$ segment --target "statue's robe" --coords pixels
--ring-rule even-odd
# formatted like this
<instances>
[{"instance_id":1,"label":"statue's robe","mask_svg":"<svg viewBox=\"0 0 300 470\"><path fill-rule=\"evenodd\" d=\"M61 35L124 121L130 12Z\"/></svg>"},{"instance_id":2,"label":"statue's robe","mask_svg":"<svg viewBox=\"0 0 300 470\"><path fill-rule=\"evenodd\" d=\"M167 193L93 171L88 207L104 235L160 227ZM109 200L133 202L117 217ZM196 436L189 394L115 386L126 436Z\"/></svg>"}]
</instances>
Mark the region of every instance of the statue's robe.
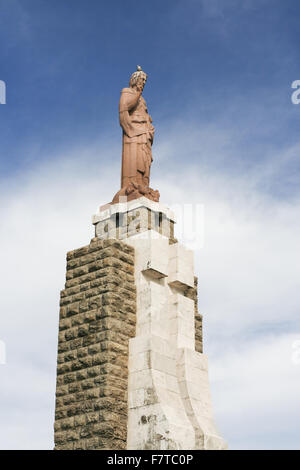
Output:
<instances>
[{"instance_id":1,"label":"statue's robe","mask_svg":"<svg viewBox=\"0 0 300 470\"><path fill-rule=\"evenodd\" d=\"M149 186L150 169L153 158L151 148L154 136L154 129L151 117L148 113L147 106L144 98L137 93L133 88L124 88L121 93L119 109L120 124L123 130L122 161L122 165L121 188L125 187L131 182L135 182L142 185Z\"/></svg>"}]
</instances>

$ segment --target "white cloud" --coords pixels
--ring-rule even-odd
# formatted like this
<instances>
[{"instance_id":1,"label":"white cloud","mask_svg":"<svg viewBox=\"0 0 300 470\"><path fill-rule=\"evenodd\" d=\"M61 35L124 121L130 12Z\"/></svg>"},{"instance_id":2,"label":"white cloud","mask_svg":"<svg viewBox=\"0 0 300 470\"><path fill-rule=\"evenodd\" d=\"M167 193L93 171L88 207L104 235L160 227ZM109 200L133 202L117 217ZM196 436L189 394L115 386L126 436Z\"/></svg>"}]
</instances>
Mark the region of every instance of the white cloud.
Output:
<instances>
[{"instance_id":1,"label":"white cloud","mask_svg":"<svg viewBox=\"0 0 300 470\"><path fill-rule=\"evenodd\" d=\"M279 201L257 189L257 181L262 179L262 168L249 179L247 175L222 173L207 164L189 165L185 158L185 167L175 161L170 172L166 159L154 165L153 186L161 189L163 203L205 203L205 247L196 252L196 265L200 283L200 309L204 314L205 347L210 357L212 386L217 419L231 448L280 447L282 425L291 442L296 432L297 402L299 368L291 362L291 344L300 334L298 318L299 302L299 264L296 257L299 252L299 200ZM51 162L42 164L1 187L2 224L0 229L2 277L0 340L5 340L7 348L7 365L0 367L1 448L52 448L59 291L64 283L66 251L88 244L93 235L91 216L100 204L107 202L118 189L119 167L110 164L119 150L99 145L79 153L74 151ZM164 144L164 153L174 156L184 155L182 148ZM218 135L214 134L210 138L218 150ZM279 155L274 165L282 159L284 155Z\"/></svg>"}]
</instances>

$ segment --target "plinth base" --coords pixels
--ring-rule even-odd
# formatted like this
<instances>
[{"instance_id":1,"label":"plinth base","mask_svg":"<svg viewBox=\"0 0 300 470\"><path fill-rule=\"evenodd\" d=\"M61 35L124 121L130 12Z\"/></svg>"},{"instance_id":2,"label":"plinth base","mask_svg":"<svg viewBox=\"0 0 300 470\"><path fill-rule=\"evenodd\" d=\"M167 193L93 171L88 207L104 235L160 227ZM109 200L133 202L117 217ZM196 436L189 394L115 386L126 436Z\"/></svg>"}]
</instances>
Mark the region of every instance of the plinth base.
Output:
<instances>
[{"instance_id":1,"label":"plinth base","mask_svg":"<svg viewBox=\"0 0 300 470\"><path fill-rule=\"evenodd\" d=\"M173 212L164 205L160 203L152 201L145 197L141 197L130 201L125 198L121 198L119 203L104 206L100 209L98 214L94 215L92 221L95 227L95 237L102 239L118 239L122 240L142 232L152 230L161 234L174 241L174 231L175 217Z\"/></svg>"}]
</instances>

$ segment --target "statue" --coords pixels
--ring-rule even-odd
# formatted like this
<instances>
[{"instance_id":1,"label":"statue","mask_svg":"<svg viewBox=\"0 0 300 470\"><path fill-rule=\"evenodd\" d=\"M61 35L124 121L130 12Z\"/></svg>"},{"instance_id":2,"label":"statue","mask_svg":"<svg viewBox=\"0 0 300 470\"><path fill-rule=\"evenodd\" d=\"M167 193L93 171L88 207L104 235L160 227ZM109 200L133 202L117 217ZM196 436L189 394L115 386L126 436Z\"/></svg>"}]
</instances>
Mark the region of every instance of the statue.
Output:
<instances>
[{"instance_id":1,"label":"statue","mask_svg":"<svg viewBox=\"0 0 300 470\"><path fill-rule=\"evenodd\" d=\"M154 128L152 124L152 118L148 113L147 106L142 94L147 78L147 74L143 72L141 67L137 65L137 71L130 76L129 88L124 88L121 92L119 107L119 114L120 124L123 130L122 149L122 159L121 190L117 193L113 199L113 203L119 202L119 197L125 197L129 200L144 196L154 201L159 202L159 192L150 188L150 170L153 159L152 154L152 147L154 136Z\"/></svg>"}]
</instances>

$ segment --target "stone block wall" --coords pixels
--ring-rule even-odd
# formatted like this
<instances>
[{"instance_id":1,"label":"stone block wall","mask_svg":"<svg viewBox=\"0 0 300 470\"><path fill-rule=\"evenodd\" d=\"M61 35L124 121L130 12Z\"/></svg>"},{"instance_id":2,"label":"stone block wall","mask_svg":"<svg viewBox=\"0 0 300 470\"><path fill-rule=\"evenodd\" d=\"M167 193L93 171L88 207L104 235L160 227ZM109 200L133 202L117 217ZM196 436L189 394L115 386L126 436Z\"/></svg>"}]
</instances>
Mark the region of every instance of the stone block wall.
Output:
<instances>
[{"instance_id":1,"label":"stone block wall","mask_svg":"<svg viewBox=\"0 0 300 470\"><path fill-rule=\"evenodd\" d=\"M55 450L96 449L126 449L127 430L128 350L129 339L135 337L136 323L136 293L134 275L134 249L122 242L115 240L105 240L93 239L89 245L67 253L67 269L65 289L61 292L59 330L57 380L55 426Z\"/></svg>"}]
</instances>

